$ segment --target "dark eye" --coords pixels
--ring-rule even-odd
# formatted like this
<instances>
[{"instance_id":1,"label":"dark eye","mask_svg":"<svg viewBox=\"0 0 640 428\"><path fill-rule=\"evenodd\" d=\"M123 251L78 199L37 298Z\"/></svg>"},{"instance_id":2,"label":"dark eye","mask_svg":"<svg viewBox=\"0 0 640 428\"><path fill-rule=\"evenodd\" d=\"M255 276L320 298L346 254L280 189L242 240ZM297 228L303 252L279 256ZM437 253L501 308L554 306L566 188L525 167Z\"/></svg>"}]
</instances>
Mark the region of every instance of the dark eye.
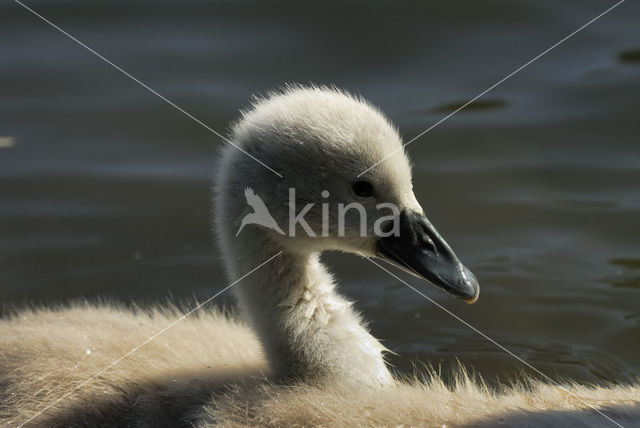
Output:
<instances>
[{"instance_id":1,"label":"dark eye","mask_svg":"<svg viewBox=\"0 0 640 428\"><path fill-rule=\"evenodd\" d=\"M368 197L373 196L374 193L372 184L368 181L364 180L360 180L353 183L352 187L355 194L361 197Z\"/></svg>"}]
</instances>

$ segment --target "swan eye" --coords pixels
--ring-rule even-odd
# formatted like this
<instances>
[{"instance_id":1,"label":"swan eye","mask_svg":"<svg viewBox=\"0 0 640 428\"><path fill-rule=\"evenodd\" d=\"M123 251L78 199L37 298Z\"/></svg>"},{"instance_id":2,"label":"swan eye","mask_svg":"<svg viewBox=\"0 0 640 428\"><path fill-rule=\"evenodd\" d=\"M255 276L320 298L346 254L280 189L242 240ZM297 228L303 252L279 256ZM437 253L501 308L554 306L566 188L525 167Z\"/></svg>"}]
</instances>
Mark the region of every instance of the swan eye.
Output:
<instances>
[{"instance_id":1,"label":"swan eye","mask_svg":"<svg viewBox=\"0 0 640 428\"><path fill-rule=\"evenodd\" d=\"M374 193L372 184L368 181L360 180L353 183L352 187L354 192L357 196L364 197L371 197Z\"/></svg>"}]
</instances>

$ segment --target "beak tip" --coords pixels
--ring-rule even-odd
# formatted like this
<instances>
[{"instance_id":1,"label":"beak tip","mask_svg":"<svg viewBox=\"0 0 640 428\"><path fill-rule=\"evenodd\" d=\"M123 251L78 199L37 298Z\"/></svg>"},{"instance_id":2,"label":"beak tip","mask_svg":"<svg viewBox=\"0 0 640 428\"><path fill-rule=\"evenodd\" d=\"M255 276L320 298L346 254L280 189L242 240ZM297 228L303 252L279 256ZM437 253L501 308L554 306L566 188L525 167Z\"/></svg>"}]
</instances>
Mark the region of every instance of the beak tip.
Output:
<instances>
[{"instance_id":1,"label":"beak tip","mask_svg":"<svg viewBox=\"0 0 640 428\"><path fill-rule=\"evenodd\" d=\"M479 290L473 297L468 299L464 299L464 301L468 304L474 304L479 298Z\"/></svg>"},{"instance_id":2,"label":"beak tip","mask_svg":"<svg viewBox=\"0 0 640 428\"><path fill-rule=\"evenodd\" d=\"M474 304L478 300L480 292L479 282L473 273L467 268L463 266L462 268L463 272L463 276L465 277L465 281L469 287L473 290L473 294L468 298L463 299L466 303L470 304Z\"/></svg>"}]
</instances>

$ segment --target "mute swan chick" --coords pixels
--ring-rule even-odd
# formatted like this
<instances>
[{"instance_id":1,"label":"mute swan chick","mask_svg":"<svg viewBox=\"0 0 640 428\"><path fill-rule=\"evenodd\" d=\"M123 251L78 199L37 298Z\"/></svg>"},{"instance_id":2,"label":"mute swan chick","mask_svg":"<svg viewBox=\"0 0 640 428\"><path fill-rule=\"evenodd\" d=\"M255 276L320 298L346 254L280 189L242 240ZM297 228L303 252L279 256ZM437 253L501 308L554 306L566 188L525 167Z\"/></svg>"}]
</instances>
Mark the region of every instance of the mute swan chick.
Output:
<instances>
[{"instance_id":1,"label":"mute swan chick","mask_svg":"<svg viewBox=\"0 0 640 428\"><path fill-rule=\"evenodd\" d=\"M215 212L216 229L231 282L270 260L232 288L247 325L236 316L203 309L125 357L117 360L177 318L174 308L130 311L108 306L73 306L67 309L23 311L0 322L0 424L58 426L177 426L332 425L336 426L417 425L536 426L564 421L600 426L607 421L583 402L598 406L622 424L640 422L640 393L634 385L607 388L568 386L565 391L539 383L495 393L461 375L459 384L450 390L435 376L423 383L395 381L384 361L384 347L370 334L358 313L335 289L334 280L320 261L319 254L327 249L352 252L385 259L471 303L478 298L479 284L427 219L413 194L409 163L395 128L374 108L363 101L332 89L294 87L257 102L234 127L232 139L245 153L233 148L224 151L218 169ZM389 155L389 159L358 177L363 171ZM251 158L247 153L277 172L279 176ZM391 211L380 214L381 203ZM343 213L329 208L342 205ZM356 201L358 207L345 209Z\"/></svg>"},{"instance_id":2,"label":"mute swan chick","mask_svg":"<svg viewBox=\"0 0 640 428\"><path fill-rule=\"evenodd\" d=\"M280 177L232 146L226 150L219 165L216 192L216 223L223 255L231 278L238 277L280 251L277 258L233 289L242 310L259 336L276 376L284 378L334 378L366 384L388 384L393 380L383 360L384 347L370 335L349 302L335 291L333 280L319 260L319 254L326 250L338 250L380 257L404 267L452 293L471 301L478 297L478 283L472 273L464 267L425 216L413 193L409 163L397 132L379 111L364 102L337 91L316 88L291 90L257 102L234 127L233 140L245 151L281 173ZM288 233L270 227L249 226L243 229L243 220L256 209L246 204L259 195L269 209L269 225L273 220ZM391 234L379 231L387 219ZM365 170L386 157L386 161L360 175Z\"/></svg>"}]
</instances>

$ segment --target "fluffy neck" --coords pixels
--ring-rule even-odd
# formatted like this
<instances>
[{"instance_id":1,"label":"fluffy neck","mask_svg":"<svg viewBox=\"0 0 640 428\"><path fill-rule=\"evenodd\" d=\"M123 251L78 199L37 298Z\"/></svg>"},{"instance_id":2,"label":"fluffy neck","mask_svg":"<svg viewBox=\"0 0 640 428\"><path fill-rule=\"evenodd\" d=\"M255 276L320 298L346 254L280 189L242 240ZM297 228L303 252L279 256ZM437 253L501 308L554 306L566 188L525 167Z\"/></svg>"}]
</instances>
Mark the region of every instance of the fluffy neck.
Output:
<instances>
[{"instance_id":1,"label":"fluffy neck","mask_svg":"<svg viewBox=\"0 0 640 428\"><path fill-rule=\"evenodd\" d=\"M280 255L233 287L240 306L261 339L271 366L279 379L322 379L378 385L390 383L392 378L384 362L382 353L385 349L366 329L359 314L352 309L350 302L336 292L332 278L320 261L318 253L301 254L284 250L265 237L252 234L251 239L234 238L222 239L223 249L231 276L236 279L281 251Z\"/></svg>"}]
</instances>

